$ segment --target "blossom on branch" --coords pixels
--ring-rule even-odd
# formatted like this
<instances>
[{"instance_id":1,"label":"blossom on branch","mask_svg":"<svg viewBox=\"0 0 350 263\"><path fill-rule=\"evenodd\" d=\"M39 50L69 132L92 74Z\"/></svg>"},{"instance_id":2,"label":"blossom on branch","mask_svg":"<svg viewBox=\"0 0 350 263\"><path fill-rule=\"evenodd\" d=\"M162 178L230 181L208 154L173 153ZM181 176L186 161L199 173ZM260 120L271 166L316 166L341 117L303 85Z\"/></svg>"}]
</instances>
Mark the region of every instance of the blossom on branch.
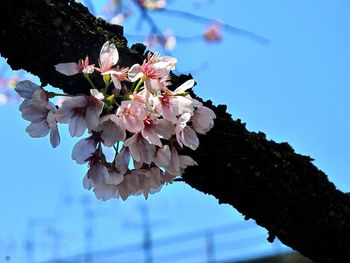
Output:
<instances>
[{"instance_id":1,"label":"blossom on branch","mask_svg":"<svg viewBox=\"0 0 350 263\"><path fill-rule=\"evenodd\" d=\"M49 92L29 81L19 82L16 88L17 93L25 99L20 106L23 118L31 122L26 131L33 137L42 137L50 133L50 140L53 147L57 146L60 141L57 124L67 124L71 137L79 137L87 133L87 137L80 139L74 146L70 157L79 164L88 164L88 170L83 179L84 188L93 190L98 199L106 200L121 197L124 201L131 195L143 194L146 199L150 194L158 192L164 184L171 183L175 177L180 176L188 166L198 165L189 155L181 155L182 148L187 147L195 151L200 143L196 133L205 134L214 126L215 113L191 97L189 91L195 84L194 80L189 80L180 85L174 90L169 90L170 80L170 72L175 69L177 58L148 53L147 57L142 65L135 64L129 69L118 67L119 54L117 48L111 43L107 41L101 49L99 59L99 67L93 68L100 73L105 83L104 87L96 87L86 72L90 67L88 57L78 63L63 63L56 65L56 70L68 76L82 72L92 87L89 95L78 95L60 94ZM107 161L104 151L106 147L113 148L115 153L113 161ZM52 104L49 99L56 96L63 96L67 99L58 105ZM126 85L122 88L122 81L132 81L131 85ZM116 89L110 90L109 86L113 82Z\"/></svg>"}]
</instances>

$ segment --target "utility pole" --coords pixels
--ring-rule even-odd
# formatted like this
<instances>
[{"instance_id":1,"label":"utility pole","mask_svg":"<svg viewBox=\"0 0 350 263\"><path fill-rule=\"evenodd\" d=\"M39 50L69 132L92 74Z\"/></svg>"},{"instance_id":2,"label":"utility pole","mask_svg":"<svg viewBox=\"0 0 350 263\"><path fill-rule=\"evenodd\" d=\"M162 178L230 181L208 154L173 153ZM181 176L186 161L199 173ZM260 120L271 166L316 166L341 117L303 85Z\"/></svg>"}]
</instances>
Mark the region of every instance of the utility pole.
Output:
<instances>
[{"instance_id":1,"label":"utility pole","mask_svg":"<svg viewBox=\"0 0 350 263\"><path fill-rule=\"evenodd\" d=\"M138 207L140 207L141 216L142 220L143 236L143 242L144 258L144 262L147 263L153 263L153 256L152 249L153 245L152 240L152 229L150 220L149 211L146 205L142 204Z\"/></svg>"},{"instance_id":2,"label":"utility pole","mask_svg":"<svg viewBox=\"0 0 350 263\"><path fill-rule=\"evenodd\" d=\"M83 212L85 220L85 229L84 233L85 247L85 256L84 263L93 263L93 256L92 252L93 248L93 220L94 214L92 210L90 205L90 201L88 196L83 196L81 200L81 201L83 208Z\"/></svg>"},{"instance_id":3,"label":"utility pole","mask_svg":"<svg viewBox=\"0 0 350 263\"><path fill-rule=\"evenodd\" d=\"M210 231L211 232L207 232L206 237L206 254L207 258L206 262L209 263L214 263L216 262L215 257L215 249L214 238L214 234Z\"/></svg>"}]
</instances>

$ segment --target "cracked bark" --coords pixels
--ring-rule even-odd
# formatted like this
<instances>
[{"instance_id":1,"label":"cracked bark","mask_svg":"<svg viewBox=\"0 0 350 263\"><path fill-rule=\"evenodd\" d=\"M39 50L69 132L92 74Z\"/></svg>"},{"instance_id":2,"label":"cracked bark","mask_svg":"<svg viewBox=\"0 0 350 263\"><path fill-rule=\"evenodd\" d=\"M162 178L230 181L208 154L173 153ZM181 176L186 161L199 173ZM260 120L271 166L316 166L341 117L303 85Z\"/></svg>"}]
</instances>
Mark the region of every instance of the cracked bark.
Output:
<instances>
[{"instance_id":1,"label":"cracked bark","mask_svg":"<svg viewBox=\"0 0 350 263\"><path fill-rule=\"evenodd\" d=\"M231 118L223 105L215 106L210 102L204 103L214 110L217 115L214 127L208 135L200 137L200 149L190 154L199 163L199 167L190 167L182 177L182 181L203 192L214 196L222 203L231 204L247 218L252 218L261 226L268 230L270 242L276 236L285 244L317 262L346 262L350 260L350 200L348 195L337 190L324 173L313 166L311 158L297 154L287 143L277 143L267 140L264 134L246 131L244 124ZM120 53L120 65L125 66L143 62L143 45L137 45L127 49L127 42L123 35L122 27L109 24L91 15L85 7L70 0L55 1L51 0L4 0L0 12L0 52L14 70L22 68L40 77L43 85L50 84L63 90L68 93L86 93L88 87L81 76L67 77L55 72L54 65L61 62L75 61L87 55L96 59L101 46L107 39L116 44ZM174 77L175 85L184 81L185 75L179 78Z\"/></svg>"}]
</instances>

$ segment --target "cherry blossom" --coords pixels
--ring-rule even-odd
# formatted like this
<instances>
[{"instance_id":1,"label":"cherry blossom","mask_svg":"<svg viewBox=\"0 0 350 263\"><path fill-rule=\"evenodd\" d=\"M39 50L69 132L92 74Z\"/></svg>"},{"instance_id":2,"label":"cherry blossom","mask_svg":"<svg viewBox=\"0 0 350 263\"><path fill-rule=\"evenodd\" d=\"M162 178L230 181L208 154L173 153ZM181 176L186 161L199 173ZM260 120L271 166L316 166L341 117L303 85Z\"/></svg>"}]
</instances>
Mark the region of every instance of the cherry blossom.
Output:
<instances>
[{"instance_id":1,"label":"cherry blossom","mask_svg":"<svg viewBox=\"0 0 350 263\"><path fill-rule=\"evenodd\" d=\"M188 125L188 121L189 121L191 117L191 113L183 113L178 119L176 126L176 138L178 142L181 147L184 145L192 149L192 150L196 150L199 144L199 141L197 136L194 130Z\"/></svg>"},{"instance_id":2,"label":"cherry blossom","mask_svg":"<svg viewBox=\"0 0 350 263\"><path fill-rule=\"evenodd\" d=\"M82 164L88 161L88 160L95 152L99 141L94 137L92 136L87 137L89 138L84 138L80 140L74 145L71 156L73 160L75 160L78 164Z\"/></svg>"},{"instance_id":3,"label":"cherry blossom","mask_svg":"<svg viewBox=\"0 0 350 263\"><path fill-rule=\"evenodd\" d=\"M90 129L96 129L99 123L99 117L102 112L104 104L101 100L105 97L95 89L90 90L91 94L90 96L78 96L70 98L64 100L61 107L57 110L56 117L59 123L69 123L69 131L71 136L81 136L85 132L86 128Z\"/></svg>"},{"instance_id":4,"label":"cherry blossom","mask_svg":"<svg viewBox=\"0 0 350 263\"><path fill-rule=\"evenodd\" d=\"M208 41L209 42L218 42L222 40L222 36L220 23L218 22L214 22L208 26L203 34L204 39Z\"/></svg>"},{"instance_id":5,"label":"cherry blossom","mask_svg":"<svg viewBox=\"0 0 350 263\"><path fill-rule=\"evenodd\" d=\"M148 90L154 94L158 92L158 85L153 85L157 82L152 82L151 79L158 79L163 78L169 75L170 71L175 69L175 66L178 60L169 56L165 56L161 57L156 53L153 54L149 53L148 55L148 59L144 61L143 65L136 64L132 66L129 70L128 75L130 80L134 82L140 79L145 82L145 86Z\"/></svg>"},{"instance_id":6,"label":"cherry blossom","mask_svg":"<svg viewBox=\"0 0 350 263\"><path fill-rule=\"evenodd\" d=\"M100 160L97 156L92 156L89 161L89 169L87 173L84 178L83 182L84 188L89 190L93 188L96 198L103 200L107 200L117 195L117 185L113 184L114 182L109 178L112 176L109 172L106 166L103 165Z\"/></svg>"},{"instance_id":7,"label":"cherry blossom","mask_svg":"<svg viewBox=\"0 0 350 263\"><path fill-rule=\"evenodd\" d=\"M122 101L121 106L118 108L117 115L120 119L120 122L123 127L127 130L131 132L135 133L139 132L144 129L144 120L147 116L147 112L143 104L137 101Z\"/></svg>"},{"instance_id":8,"label":"cherry blossom","mask_svg":"<svg viewBox=\"0 0 350 263\"><path fill-rule=\"evenodd\" d=\"M99 67L90 64L88 57L78 62L60 63L55 66L57 71L68 76L83 73L93 88L88 95L59 94L48 91L30 81L19 81L15 90L24 99L19 108L24 119L30 122L26 130L31 137L43 137L49 134L52 147L57 147L61 141L57 124L67 124L71 137L79 137L86 133L85 138L81 138L74 146L70 157L79 164L87 164L87 171L83 180L84 189L92 190L97 198L103 200L118 198L125 200L131 195L143 195L147 199L150 194L158 192L164 184L172 183L175 177L182 175L188 166L199 165L190 156L181 154L182 149L186 147L196 151L200 143L197 134L206 134L214 125L215 113L200 102L192 98L189 91L195 84L194 80L188 80L180 85L175 90L168 88L171 84L170 71L175 69L177 60L172 57L149 53L142 65L135 64L129 69L118 66L119 56L118 49L107 40L101 48L99 56ZM88 76L95 70L100 72L105 84L104 87L97 87ZM49 99L59 96L56 106ZM131 85L121 85L125 81L132 81ZM108 87L113 81L114 89ZM110 151L114 152L112 156L108 156Z\"/></svg>"},{"instance_id":9,"label":"cherry blossom","mask_svg":"<svg viewBox=\"0 0 350 263\"><path fill-rule=\"evenodd\" d=\"M198 107L194 113L192 119L192 123L194 130L198 133L202 134L206 134L214 125L214 121L212 120L216 118L216 117L215 113L210 109L208 107L202 106L198 106Z\"/></svg>"},{"instance_id":10,"label":"cherry blossom","mask_svg":"<svg viewBox=\"0 0 350 263\"><path fill-rule=\"evenodd\" d=\"M111 68L118 63L119 58L119 54L117 49L114 44L112 44L108 41L106 42L105 42L101 49L100 54L99 62L100 68L96 68L96 70L100 71L102 75L110 75L113 82L115 88L114 93L118 95L121 89L121 81L124 81L128 79L127 76L128 68L121 68L118 66L115 68Z\"/></svg>"},{"instance_id":11,"label":"cherry blossom","mask_svg":"<svg viewBox=\"0 0 350 263\"><path fill-rule=\"evenodd\" d=\"M21 97L25 98L24 99L20 106L20 110L24 119L31 122L26 129L26 131L31 137L35 138L44 137L50 133L50 142L53 148L56 148L60 143L60 137L57 125L56 115L55 117L56 110L55 106L50 102L48 100L47 94L45 90L39 86L28 80L26 81L22 81L18 83L15 89Z\"/></svg>"},{"instance_id":12,"label":"cherry blossom","mask_svg":"<svg viewBox=\"0 0 350 263\"><path fill-rule=\"evenodd\" d=\"M100 123L96 130L101 132L101 140L103 144L107 147L111 147L117 143L119 141L124 141L124 140L126 136L125 131L120 125L120 121L119 119L116 115L112 114L111 114L103 116L100 120Z\"/></svg>"},{"instance_id":13,"label":"cherry blossom","mask_svg":"<svg viewBox=\"0 0 350 263\"><path fill-rule=\"evenodd\" d=\"M69 76L70 76L81 73L86 74L92 74L94 71L94 66L93 64L89 64L89 58L87 55L85 59L80 59L77 64L76 62L60 63L56 65L55 66L56 71L57 71L62 74Z\"/></svg>"},{"instance_id":14,"label":"cherry blossom","mask_svg":"<svg viewBox=\"0 0 350 263\"><path fill-rule=\"evenodd\" d=\"M131 155L136 162L151 164L153 161L155 157L156 150L155 145L154 145L150 143L145 139L144 139L140 133L136 133L131 137L124 142L124 145L129 148Z\"/></svg>"},{"instance_id":15,"label":"cherry blossom","mask_svg":"<svg viewBox=\"0 0 350 263\"><path fill-rule=\"evenodd\" d=\"M192 88L194 85L194 80L188 80L180 86L174 91L167 90L166 92L159 96L154 99L155 108L159 114L163 116L163 118L175 124L177 123L177 115L187 112L193 112L194 108L202 104L196 100L192 99L189 95L185 95L188 89Z\"/></svg>"}]
</instances>

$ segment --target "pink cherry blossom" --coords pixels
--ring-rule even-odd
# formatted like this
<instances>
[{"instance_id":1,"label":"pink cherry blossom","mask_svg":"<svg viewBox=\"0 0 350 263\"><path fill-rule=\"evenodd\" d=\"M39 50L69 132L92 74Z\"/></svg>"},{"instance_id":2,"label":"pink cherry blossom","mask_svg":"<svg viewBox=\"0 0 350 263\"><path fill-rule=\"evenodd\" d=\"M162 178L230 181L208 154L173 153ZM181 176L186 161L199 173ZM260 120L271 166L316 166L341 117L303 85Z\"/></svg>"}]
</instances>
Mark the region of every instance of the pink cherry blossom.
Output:
<instances>
[{"instance_id":1,"label":"pink cherry blossom","mask_svg":"<svg viewBox=\"0 0 350 263\"><path fill-rule=\"evenodd\" d=\"M16 89L20 96L25 98L19 108L22 113L22 117L26 120L31 121L30 125L26 128L26 132L32 137L36 138L40 137L44 137L50 132L50 141L53 148L57 147L60 142L60 138L55 115L56 109L52 103L48 101L47 92L42 88L38 86L30 81L22 81L17 84Z\"/></svg>"},{"instance_id":2,"label":"pink cherry blossom","mask_svg":"<svg viewBox=\"0 0 350 263\"><path fill-rule=\"evenodd\" d=\"M124 179L117 187L120 197L124 200L126 200L130 195L135 194L138 192L140 183L139 182L139 177L135 176L130 172L129 172L125 174Z\"/></svg>"},{"instance_id":3,"label":"pink cherry blossom","mask_svg":"<svg viewBox=\"0 0 350 263\"><path fill-rule=\"evenodd\" d=\"M161 182L160 171L158 167L153 167L149 169L134 169L130 172L133 176L138 177L139 184L139 188L138 191L142 193L146 197L144 198L148 199L148 196L152 189L153 190L157 190L162 186Z\"/></svg>"},{"instance_id":4,"label":"pink cherry blossom","mask_svg":"<svg viewBox=\"0 0 350 263\"><path fill-rule=\"evenodd\" d=\"M198 106L198 107L194 112L192 119L192 123L194 130L198 133L202 134L206 134L214 125L214 121L212 120L216 118L216 117L215 113L210 109L208 107L202 106Z\"/></svg>"},{"instance_id":5,"label":"pink cherry blossom","mask_svg":"<svg viewBox=\"0 0 350 263\"><path fill-rule=\"evenodd\" d=\"M119 152L116 157L115 160L115 167L117 172L124 175L128 170L128 168L130 161L130 152L128 148L127 147L123 147Z\"/></svg>"},{"instance_id":6,"label":"pink cherry blossom","mask_svg":"<svg viewBox=\"0 0 350 263\"><path fill-rule=\"evenodd\" d=\"M156 94L159 90L159 86L157 82L153 82L149 79L159 79L168 76L171 70L174 70L177 62L175 58L167 56L160 57L157 53L153 54L149 53L148 58L142 65L136 64L131 67L128 73L129 79L134 82L141 78L141 79L145 81L145 87L151 92Z\"/></svg>"},{"instance_id":7,"label":"pink cherry blossom","mask_svg":"<svg viewBox=\"0 0 350 263\"><path fill-rule=\"evenodd\" d=\"M136 162L151 164L153 161L155 157L156 150L155 145L151 144L146 140L144 139L140 133L136 133L131 137L124 142L124 145L129 148L131 155Z\"/></svg>"},{"instance_id":8,"label":"pink cherry blossom","mask_svg":"<svg viewBox=\"0 0 350 263\"><path fill-rule=\"evenodd\" d=\"M170 145L163 145L162 147L157 150L156 156L154 162L158 167L166 167L170 164L171 158L171 150L169 146Z\"/></svg>"},{"instance_id":9,"label":"pink cherry blossom","mask_svg":"<svg viewBox=\"0 0 350 263\"><path fill-rule=\"evenodd\" d=\"M179 164L181 171L181 173L183 173L185 169L189 166L198 166L197 162L193 160L190 156L184 155L179 155Z\"/></svg>"},{"instance_id":10,"label":"pink cherry blossom","mask_svg":"<svg viewBox=\"0 0 350 263\"><path fill-rule=\"evenodd\" d=\"M29 80L25 80L17 83L15 90L22 98L27 99L31 99L34 93L40 86L36 85L36 84Z\"/></svg>"},{"instance_id":11,"label":"pink cherry blossom","mask_svg":"<svg viewBox=\"0 0 350 263\"><path fill-rule=\"evenodd\" d=\"M197 136L194 130L188 125L188 121L189 121L191 117L191 113L183 113L178 119L176 126L176 137L178 142L181 147L184 145L192 149L192 150L196 150L199 144L199 141Z\"/></svg>"},{"instance_id":12,"label":"pink cherry blossom","mask_svg":"<svg viewBox=\"0 0 350 263\"><path fill-rule=\"evenodd\" d=\"M175 147L173 146L171 146L171 156L170 161L168 165L164 167L167 175L168 174L169 174L175 177L180 175L181 174L179 157L178 153Z\"/></svg>"},{"instance_id":13,"label":"pink cherry blossom","mask_svg":"<svg viewBox=\"0 0 350 263\"><path fill-rule=\"evenodd\" d=\"M114 175L109 173L109 172L106 166L102 164L98 156L91 156L89 160L89 169L87 173L84 178L83 182L84 188L89 190L93 188L96 198L100 199L105 201L118 195L117 190L117 185L108 183L112 181L110 177Z\"/></svg>"},{"instance_id":14,"label":"pink cherry blossom","mask_svg":"<svg viewBox=\"0 0 350 263\"><path fill-rule=\"evenodd\" d=\"M160 147L162 146L162 143L160 139L169 139L174 133L175 135L175 126L170 122L166 120L157 118L153 115L149 114L144 120L144 127L141 133L143 137L144 138L150 143L156 145Z\"/></svg>"},{"instance_id":15,"label":"pink cherry blossom","mask_svg":"<svg viewBox=\"0 0 350 263\"><path fill-rule=\"evenodd\" d=\"M99 60L100 70L102 72L106 72L109 70L118 62L119 58L119 54L117 49L114 44L110 44L110 42L108 41L106 42L105 42L100 51L100 56Z\"/></svg>"},{"instance_id":16,"label":"pink cherry blossom","mask_svg":"<svg viewBox=\"0 0 350 263\"><path fill-rule=\"evenodd\" d=\"M73 160L75 160L78 164L82 164L88 161L88 160L95 152L97 147L98 141L94 136L89 136L88 138L84 138L80 140L74 145L71 156Z\"/></svg>"},{"instance_id":17,"label":"pink cherry blossom","mask_svg":"<svg viewBox=\"0 0 350 263\"><path fill-rule=\"evenodd\" d=\"M125 137L126 137L125 130L120 126L120 122L119 117L114 114L104 115L100 120L100 123L97 128L96 131L101 131L101 135L102 143L107 147L111 147L119 141L124 141Z\"/></svg>"},{"instance_id":18,"label":"pink cherry blossom","mask_svg":"<svg viewBox=\"0 0 350 263\"><path fill-rule=\"evenodd\" d=\"M91 96L78 96L70 98L64 100L61 107L57 111L56 116L57 120L61 123L69 123L69 130L71 136L81 136L85 131L87 127L89 130L96 129L99 123L99 117L102 112L103 107L104 103L102 102L103 94L98 92L96 89L91 89Z\"/></svg>"},{"instance_id":19,"label":"pink cherry blossom","mask_svg":"<svg viewBox=\"0 0 350 263\"><path fill-rule=\"evenodd\" d=\"M50 142L54 148L60 143L60 138L57 123L68 123L71 136L80 136L88 129L89 137L81 139L74 146L70 157L79 164L88 163L88 170L83 180L84 189L92 189L98 199L105 200L121 197L124 201L131 195L138 195L143 194L146 199L151 194L159 191L164 184L173 182L174 178L181 175L188 166L199 165L188 155L179 155L177 148L188 147L193 150L198 148L199 142L196 132L204 134L212 128L216 117L213 111L191 97L188 92L195 84L194 80L188 80L173 91L168 88L170 81L169 72L174 69L177 61L174 57L156 55L149 52L146 59L142 65L134 64L130 70L118 67L119 54L117 48L107 40L101 48L99 58L99 67L90 64L88 57L78 62L62 63L55 65L56 70L65 75L72 75L80 73L89 74L96 70L102 74L105 86L101 88L102 93L95 89L90 89L90 95L70 95L56 107L48 99L60 95L53 92L49 92L29 81L19 82L16 88L17 93L25 99L19 107L23 118L31 122L26 131L33 137L42 137L50 133ZM127 84L122 88L122 81L139 81L133 84L134 91L127 90ZM115 88L111 91L109 87L112 79ZM130 164L131 158L133 162L132 169ZM91 80L85 75L93 87Z\"/></svg>"},{"instance_id":20,"label":"pink cherry blossom","mask_svg":"<svg viewBox=\"0 0 350 263\"><path fill-rule=\"evenodd\" d=\"M111 68L115 65L116 65L119 59L119 54L117 49L114 44L110 44L108 40L107 42L105 42L101 49L99 62L100 68L96 68L96 70L100 71L102 75L110 75L114 85L114 90L113 92L117 95L119 95L122 86L121 85L121 81L123 81L128 80L127 76L128 70L128 68L121 68L118 66L115 68Z\"/></svg>"},{"instance_id":21,"label":"pink cherry blossom","mask_svg":"<svg viewBox=\"0 0 350 263\"><path fill-rule=\"evenodd\" d=\"M147 116L147 112L143 104L137 101L122 101L121 105L118 109L117 112L117 116L120 118L120 122L123 127L127 130L131 132L136 133L142 131L144 128L144 120Z\"/></svg>"},{"instance_id":22,"label":"pink cherry blossom","mask_svg":"<svg viewBox=\"0 0 350 263\"><path fill-rule=\"evenodd\" d=\"M192 99L189 95L185 96L183 95L188 89L192 88L194 84L194 80L189 80L179 86L174 92L168 90L162 95L154 98L155 107L158 113L163 116L163 118L175 124L177 123L177 115L187 112L192 113L195 107L202 104L196 100Z\"/></svg>"},{"instance_id":23,"label":"pink cherry blossom","mask_svg":"<svg viewBox=\"0 0 350 263\"><path fill-rule=\"evenodd\" d=\"M50 142L53 148L56 148L60 143L60 137L55 116L55 113L56 109L53 104L49 103L47 108L42 108L33 115L30 115L32 116L36 115L36 116L33 118L27 117L30 116L29 114L26 117L33 120L30 125L26 128L26 132L33 138L44 137L49 133L50 133ZM40 115L37 115L40 112L40 110L42 115L39 117ZM33 109L33 107L30 108Z\"/></svg>"},{"instance_id":24,"label":"pink cherry blossom","mask_svg":"<svg viewBox=\"0 0 350 263\"><path fill-rule=\"evenodd\" d=\"M222 36L220 23L216 22L214 22L206 28L205 32L203 34L204 38L209 42L218 42L222 40Z\"/></svg>"},{"instance_id":25,"label":"pink cherry blossom","mask_svg":"<svg viewBox=\"0 0 350 263\"><path fill-rule=\"evenodd\" d=\"M87 55L85 59L82 59L77 62L79 63L74 62L62 63L60 63L56 65L55 66L56 71L60 72L60 73L65 75L70 76L81 73L88 74L90 74L94 72L94 66L92 63L90 66L89 62L89 58Z\"/></svg>"}]
</instances>

